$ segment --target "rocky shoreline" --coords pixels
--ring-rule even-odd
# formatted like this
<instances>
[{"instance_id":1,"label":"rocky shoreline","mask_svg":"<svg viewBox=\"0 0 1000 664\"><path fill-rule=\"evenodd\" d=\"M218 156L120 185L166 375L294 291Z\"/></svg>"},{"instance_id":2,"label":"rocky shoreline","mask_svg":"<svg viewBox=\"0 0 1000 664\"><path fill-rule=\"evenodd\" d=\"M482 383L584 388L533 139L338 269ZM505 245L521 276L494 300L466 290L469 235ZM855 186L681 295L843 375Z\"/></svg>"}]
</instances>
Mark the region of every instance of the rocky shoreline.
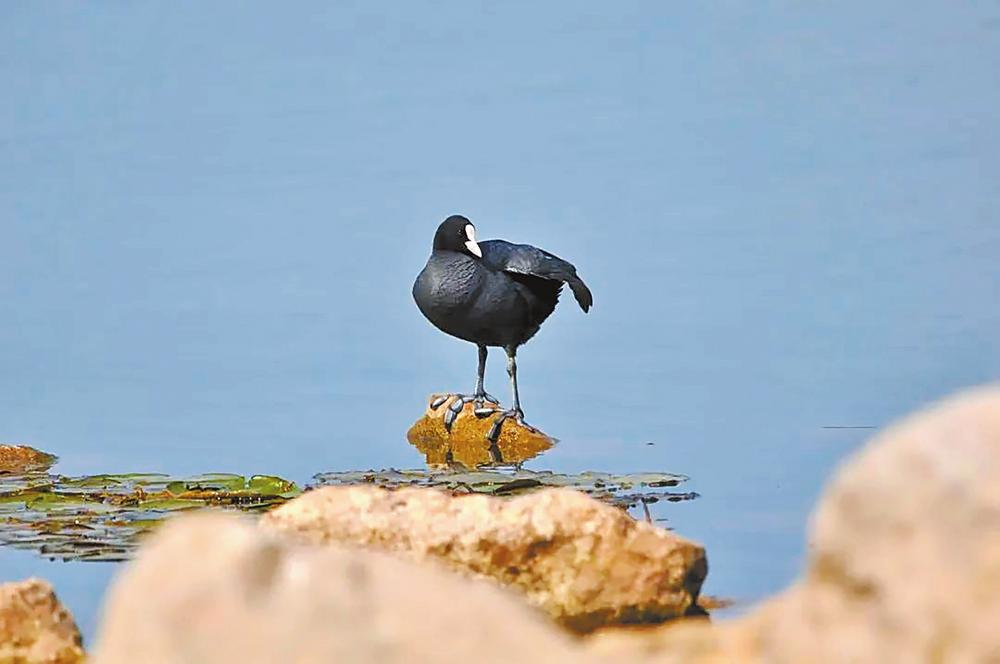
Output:
<instances>
[{"instance_id":1,"label":"rocky shoreline","mask_svg":"<svg viewBox=\"0 0 1000 664\"><path fill-rule=\"evenodd\" d=\"M432 489L387 490L371 487L330 487L310 491L269 512L260 521L215 513L176 517L151 536L109 589L91 662L470 662L528 661L594 663L615 661L652 662L1000 662L1000 427L1000 388L985 388L960 395L885 430L838 470L815 511L809 529L809 563L803 579L743 617L717 624L692 616L707 569L705 551L698 545L570 489L548 489L512 499L452 495ZM0 663L71 663L85 660L78 631L46 582L34 579L0 586Z\"/></svg>"}]
</instances>

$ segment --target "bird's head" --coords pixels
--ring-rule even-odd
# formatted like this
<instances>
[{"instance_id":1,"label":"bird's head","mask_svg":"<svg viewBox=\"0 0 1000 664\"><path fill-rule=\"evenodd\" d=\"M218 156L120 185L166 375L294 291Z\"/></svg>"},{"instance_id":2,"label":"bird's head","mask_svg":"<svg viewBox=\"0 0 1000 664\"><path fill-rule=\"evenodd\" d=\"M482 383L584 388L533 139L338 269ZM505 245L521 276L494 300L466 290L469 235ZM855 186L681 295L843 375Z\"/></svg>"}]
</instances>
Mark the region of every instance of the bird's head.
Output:
<instances>
[{"instance_id":1,"label":"bird's head","mask_svg":"<svg viewBox=\"0 0 1000 664\"><path fill-rule=\"evenodd\" d=\"M443 221L438 228L434 238L433 250L453 251L468 254L478 258L482 258L482 251L476 240L475 226L465 217L460 215L452 215Z\"/></svg>"}]
</instances>

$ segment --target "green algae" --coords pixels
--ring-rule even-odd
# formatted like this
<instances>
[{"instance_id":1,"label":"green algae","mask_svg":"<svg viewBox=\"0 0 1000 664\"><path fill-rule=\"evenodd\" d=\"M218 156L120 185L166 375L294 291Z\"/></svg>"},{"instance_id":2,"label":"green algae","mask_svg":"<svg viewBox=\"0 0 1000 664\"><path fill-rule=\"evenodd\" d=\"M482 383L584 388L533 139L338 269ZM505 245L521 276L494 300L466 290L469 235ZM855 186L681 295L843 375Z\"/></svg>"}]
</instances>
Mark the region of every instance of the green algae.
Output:
<instances>
[{"instance_id":1,"label":"green algae","mask_svg":"<svg viewBox=\"0 0 1000 664\"><path fill-rule=\"evenodd\" d=\"M264 475L248 477L224 473L213 473L184 478L149 473L96 475L81 477L68 477L40 472L0 475L0 544L34 551L53 560L117 561L127 559L144 535L172 514L211 507L248 512L258 512L282 503L302 492L295 483L278 477Z\"/></svg>"},{"instance_id":2,"label":"green algae","mask_svg":"<svg viewBox=\"0 0 1000 664\"><path fill-rule=\"evenodd\" d=\"M64 476L47 471L57 457L25 446L0 446L6 465L0 469L0 545L30 550L53 560L80 561L120 561L128 559L143 537L173 514L211 508L250 513L264 512L310 489L325 486L373 485L388 489L407 487L435 488L457 494L473 493L501 497L522 495L548 487L568 487L625 510L641 507L640 515L650 518L647 505L661 501L678 501L694 499L698 494L670 490L688 481L685 476L666 473L615 474L595 472L572 474L525 470L519 466L467 468L459 465L410 470L392 469L319 473L304 489L289 480L274 475L244 475L216 472L181 478L159 473L100 474L80 477Z\"/></svg>"},{"instance_id":3,"label":"green algae","mask_svg":"<svg viewBox=\"0 0 1000 664\"><path fill-rule=\"evenodd\" d=\"M0 545L30 550L53 560L96 561L120 561L128 559L143 537L170 515L208 508L254 513L264 512L300 494L303 490L293 482L277 476L208 473L187 478L154 473L104 474L74 478L43 472L28 472L19 474L0 474ZM687 481L686 476L664 473L613 474L594 472L571 474L515 469L446 470L442 469L395 470L395 469L319 473L305 489L327 486L371 485L392 489L407 487L431 487L457 494L475 493L500 497L521 495L547 487L573 488L621 509L641 508L648 515L647 505L661 501L682 501L698 497L692 492L667 491Z\"/></svg>"},{"instance_id":4,"label":"green algae","mask_svg":"<svg viewBox=\"0 0 1000 664\"><path fill-rule=\"evenodd\" d=\"M487 469L455 471L434 469L331 472L321 473L314 477L315 486L338 486L368 484L390 489L405 487L425 487L436 488L456 493L474 493L497 496L510 496L521 495L545 488L560 487L581 491L601 501L623 509L630 509L664 500L674 502L696 498L697 494L689 492L666 491L661 489L675 487L689 480L686 476L667 473L614 474L590 471L576 474L563 474L546 471L534 471L521 468L507 469Z\"/></svg>"}]
</instances>

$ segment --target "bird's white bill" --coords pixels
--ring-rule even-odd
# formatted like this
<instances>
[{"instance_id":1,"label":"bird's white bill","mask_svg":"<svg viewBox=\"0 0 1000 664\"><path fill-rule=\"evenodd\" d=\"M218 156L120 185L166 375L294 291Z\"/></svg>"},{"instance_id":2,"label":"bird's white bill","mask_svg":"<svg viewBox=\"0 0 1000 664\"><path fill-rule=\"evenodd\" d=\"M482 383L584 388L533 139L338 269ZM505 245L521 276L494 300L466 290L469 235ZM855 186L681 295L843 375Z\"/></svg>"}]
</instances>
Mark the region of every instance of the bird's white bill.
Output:
<instances>
[{"instance_id":1,"label":"bird's white bill","mask_svg":"<svg viewBox=\"0 0 1000 664\"><path fill-rule=\"evenodd\" d=\"M466 235L468 239L464 246L475 256L482 258L483 254L476 240L474 225L468 224L465 228Z\"/></svg>"}]
</instances>

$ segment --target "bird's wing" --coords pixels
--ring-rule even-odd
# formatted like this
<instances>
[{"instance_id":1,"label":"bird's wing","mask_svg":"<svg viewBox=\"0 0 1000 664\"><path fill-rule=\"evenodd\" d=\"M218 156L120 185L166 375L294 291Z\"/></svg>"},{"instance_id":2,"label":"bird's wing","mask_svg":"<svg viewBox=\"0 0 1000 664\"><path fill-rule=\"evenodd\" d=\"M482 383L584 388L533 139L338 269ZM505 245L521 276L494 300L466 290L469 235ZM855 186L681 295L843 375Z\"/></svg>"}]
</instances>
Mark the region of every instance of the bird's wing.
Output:
<instances>
[{"instance_id":1,"label":"bird's wing","mask_svg":"<svg viewBox=\"0 0 1000 664\"><path fill-rule=\"evenodd\" d=\"M589 289L577 274L575 266L568 262L548 252L530 245L515 244L500 240L491 240L478 243L484 255L481 259L494 269L512 273L529 275L549 280L568 283L581 308L587 312L593 303L593 297Z\"/></svg>"}]
</instances>

